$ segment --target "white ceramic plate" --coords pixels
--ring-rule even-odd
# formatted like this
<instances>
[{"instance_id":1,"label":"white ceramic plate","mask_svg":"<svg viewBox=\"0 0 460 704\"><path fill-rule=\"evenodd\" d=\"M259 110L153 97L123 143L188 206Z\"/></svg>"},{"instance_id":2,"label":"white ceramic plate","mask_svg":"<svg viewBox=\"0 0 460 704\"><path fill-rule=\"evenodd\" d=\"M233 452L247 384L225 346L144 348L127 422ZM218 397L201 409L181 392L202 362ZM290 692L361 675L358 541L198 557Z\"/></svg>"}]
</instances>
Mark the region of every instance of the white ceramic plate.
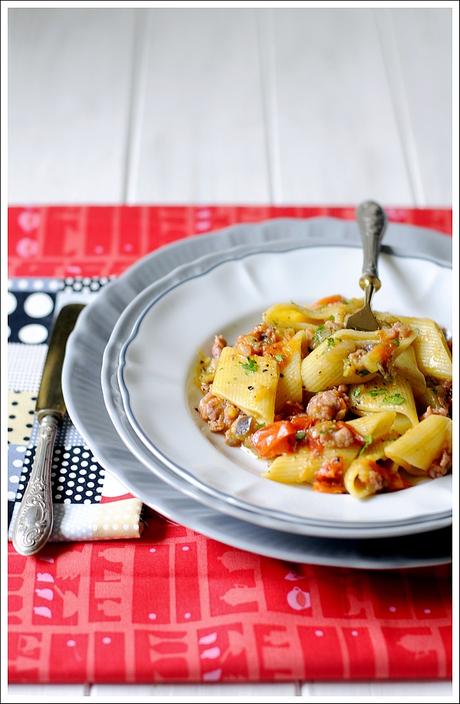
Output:
<instances>
[{"instance_id":1,"label":"white ceramic plate","mask_svg":"<svg viewBox=\"0 0 460 704\"><path fill-rule=\"evenodd\" d=\"M340 247L294 247L281 244L278 248L290 251L272 253L263 251L250 255L234 250L224 255L226 261L217 265L212 256L174 273L166 280L146 291L125 312L110 341L120 345L119 330L128 328L131 332L121 350L122 362L119 379L123 397L123 409L117 408L115 414L125 413L138 436L137 443L121 428L122 437L135 453L140 439L150 453L150 466L154 472L159 462L218 502L213 507L258 523L261 515L282 529L325 535L382 535L427 530L438 517L443 522L449 517L451 501L450 477L422 484L402 492L380 495L359 503L351 496L316 494L308 487L280 485L259 477L265 465L240 451L226 447L221 438L208 432L194 410L198 396L185 392L189 387L187 381L196 356L196 346L206 347L215 332L221 332L231 340L258 319L262 310L274 302L291 299L305 301L336 291L353 296L354 288L350 282L359 277L360 258L355 249ZM448 325L450 316L438 303L449 299L451 271L431 260L383 255L380 273L385 284L379 299L379 307L396 311L402 314L429 315ZM113 419L114 409L109 397L108 406ZM140 300L145 306L139 316Z\"/></svg>"},{"instance_id":2,"label":"white ceramic plate","mask_svg":"<svg viewBox=\"0 0 460 704\"><path fill-rule=\"evenodd\" d=\"M187 239L156 251L141 260L110 285L104 288L80 316L74 332L68 342L63 373L63 387L68 412L81 434L87 438L102 464L122 481L127 488L158 512L188 527L229 545L271 557L297 562L368 569L398 569L449 563L451 552L451 533L449 527L425 533L422 540L417 536L370 540L337 540L306 537L260 527L214 511L160 478L160 473L154 474L128 450L117 434L105 407L100 380L103 353L112 331L122 312L135 296L156 280L176 267L212 251L217 253L250 240L255 243L277 241L283 237L303 242L327 237L329 241L358 243L359 237L354 223L321 218L307 221L295 220L276 220L256 225L235 226L217 233ZM450 262L450 241L437 233L408 226L391 225L385 238L388 244L402 243L410 251L418 250L445 263Z\"/></svg>"}]
</instances>

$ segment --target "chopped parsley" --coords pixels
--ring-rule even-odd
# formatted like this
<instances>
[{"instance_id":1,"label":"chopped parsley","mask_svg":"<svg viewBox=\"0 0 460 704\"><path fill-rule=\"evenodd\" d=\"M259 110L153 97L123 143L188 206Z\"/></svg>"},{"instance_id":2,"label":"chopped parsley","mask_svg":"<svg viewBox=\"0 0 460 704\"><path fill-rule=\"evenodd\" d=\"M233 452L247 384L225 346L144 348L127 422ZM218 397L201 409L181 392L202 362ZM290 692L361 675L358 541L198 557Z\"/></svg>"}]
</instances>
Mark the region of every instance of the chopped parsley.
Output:
<instances>
[{"instance_id":1,"label":"chopped parsley","mask_svg":"<svg viewBox=\"0 0 460 704\"><path fill-rule=\"evenodd\" d=\"M356 402L360 396L361 394L361 389L358 387L354 387L356 388L353 388L350 395L354 402L355 401Z\"/></svg>"},{"instance_id":2,"label":"chopped parsley","mask_svg":"<svg viewBox=\"0 0 460 704\"><path fill-rule=\"evenodd\" d=\"M284 356L280 354L276 354L275 356L275 360L278 362L282 362L284 360Z\"/></svg>"},{"instance_id":3,"label":"chopped parsley","mask_svg":"<svg viewBox=\"0 0 460 704\"><path fill-rule=\"evenodd\" d=\"M322 341L323 337L323 333L325 330L325 325L323 324L316 328L315 332L313 336L313 343L315 346L319 345Z\"/></svg>"},{"instance_id":4,"label":"chopped parsley","mask_svg":"<svg viewBox=\"0 0 460 704\"><path fill-rule=\"evenodd\" d=\"M332 348L335 346L336 342L336 340L332 337L328 337L327 340L327 344L328 348Z\"/></svg>"},{"instance_id":5,"label":"chopped parsley","mask_svg":"<svg viewBox=\"0 0 460 704\"><path fill-rule=\"evenodd\" d=\"M383 400L384 403L391 404L400 405L404 403L405 402L405 398L399 392L395 392L395 393L387 395Z\"/></svg>"},{"instance_id":6,"label":"chopped parsley","mask_svg":"<svg viewBox=\"0 0 460 704\"><path fill-rule=\"evenodd\" d=\"M245 371L247 373L253 373L257 371L258 370L258 366L256 360L251 357L247 357L247 362L240 362L240 363L242 367Z\"/></svg>"},{"instance_id":7,"label":"chopped parsley","mask_svg":"<svg viewBox=\"0 0 460 704\"><path fill-rule=\"evenodd\" d=\"M335 322L335 317L336 316L333 315L329 316L328 320L333 321L331 322Z\"/></svg>"},{"instance_id":8,"label":"chopped parsley","mask_svg":"<svg viewBox=\"0 0 460 704\"><path fill-rule=\"evenodd\" d=\"M297 441L301 441L305 439L306 435L306 431L300 430L298 432L297 430L295 437Z\"/></svg>"},{"instance_id":9,"label":"chopped parsley","mask_svg":"<svg viewBox=\"0 0 460 704\"><path fill-rule=\"evenodd\" d=\"M370 372L366 369L362 369L364 370L357 370L356 373L357 375L362 376L366 376L370 374Z\"/></svg>"},{"instance_id":10,"label":"chopped parsley","mask_svg":"<svg viewBox=\"0 0 460 704\"><path fill-rule=\"evenodd\" d=\"M359 455L363 454L368 447L372 444L373 440L373 439L372 435L368 434L367 434L363 436L365 442L364 443L359 452Z\"/></svg>"},{"instance_id":11,"label":"chopped parsley","mask_svg":"<svg viewBox=\"0 0 460 704\"><path fill-rule=\"evenodd\" d=\"M392 344L398 347L400 344L400 340L397 338L396 338L392 340Z\"/></svg>"},{"instance_id":12,"label":"chopped parsley","mask_svg":"<svg viewBox=\"0 0 460 704\"><path fill-rule=\"evenodd\" d=\"M385 395L387 392L385 388L376 388L369 390L369 392L368 392L371 397L375 397L383 395Z\"/></svg>"}]
</instances>

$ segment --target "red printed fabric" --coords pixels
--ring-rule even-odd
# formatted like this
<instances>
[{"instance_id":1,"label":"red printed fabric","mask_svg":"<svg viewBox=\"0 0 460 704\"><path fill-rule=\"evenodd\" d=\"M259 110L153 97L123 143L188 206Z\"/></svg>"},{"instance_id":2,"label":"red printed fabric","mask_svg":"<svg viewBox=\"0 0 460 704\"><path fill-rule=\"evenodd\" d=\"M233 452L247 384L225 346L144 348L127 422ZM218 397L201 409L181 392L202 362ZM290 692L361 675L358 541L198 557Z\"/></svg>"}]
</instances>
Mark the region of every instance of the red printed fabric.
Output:
<instances>
[{"instance_id":1,"label":"red printed fabric","mask_svg":"<svg viewBox=\"0 0 460 704\"><path fill-rule=\"evenodd\" d=\"M9 209L9 276L16 277L50 276L57 277L95 276L99 277L119 274L140 257L157 248L182 238L202 234L237 223L257 222L271 218L288 217L302 218L326 216L355 219L355 209L350 207L306 207L216 206L182 207L122 206L112 207L90 206L69 207L14 207ZM445 234L451 234L452 220L451 210L385 208L390 220L434 229Z\"/></svg>"},{"instance_id":2,"label":"red printed fabric","mask_svg":"<svg viewBox=\"0 0 460 704\"><path fill-rule=\"evenodd\" d=\"M149 511L143 536L135 540L51 543L36 558L20 557L9 544L9 678L11 683L80 682L211 682L305 680L446 679L451 676L451 616L450 571L448 567L392 572L377 572L293 564L240 551L212 540ZM353 209L213 207L148 207L88 207L10 208L10 276L98 276L116 274L146 252L181 237L211 230L239 221L252 221L287 215L301 217L320 214L353 217ZM388 210L393 218L450 233L451 212Z\"/></svg>"},{"instance_id":3,"label":"red printed fabric","mask_svg":"<svg viewBox=\"0 0 460 704\"><path fill-rule=\"evenodd\" d=\"M451 623L448 567L408 573L377 572L295 565L233 549L152 514L140 540L48 545L38 558L25 558L16 554L10 544L9 667L10 682L140 682L191 681L214 682L277 680L424 679L449 678L451 671Z\"/></svg>"}]
</instances>

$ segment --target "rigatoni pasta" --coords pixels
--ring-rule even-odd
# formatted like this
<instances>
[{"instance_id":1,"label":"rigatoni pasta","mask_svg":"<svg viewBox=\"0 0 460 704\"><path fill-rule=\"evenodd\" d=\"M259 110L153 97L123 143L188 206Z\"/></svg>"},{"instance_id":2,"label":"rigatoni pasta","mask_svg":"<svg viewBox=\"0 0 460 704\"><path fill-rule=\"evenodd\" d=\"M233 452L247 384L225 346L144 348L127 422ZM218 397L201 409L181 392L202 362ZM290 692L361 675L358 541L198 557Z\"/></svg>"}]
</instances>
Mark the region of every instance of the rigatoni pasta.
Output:
<instances>
[{"instance_id":1,"label":"rigatoni pasta","mask_svg":"<svg viewBox=\"0 0 460 704\"><path fill-rule=\"evenodd\" d=\"M238 337L231 347L220 334L215 337L210 357L202 357L196 378L203 394L197 410L212 432L224 433L227 445L244 447L269 464L263 476L278 482L311 485L314 490L331 493L347 493L361 500L377 493L408 488L421 477L438 478L451 469L451 352L444 332L435 322L428 319L377 313L381 328L373 333L345 329L347 317L361 306L362 301L334 295L307 306L291 302L276 304L266 310L259 325Z\"/></svg>"}]
</instances>

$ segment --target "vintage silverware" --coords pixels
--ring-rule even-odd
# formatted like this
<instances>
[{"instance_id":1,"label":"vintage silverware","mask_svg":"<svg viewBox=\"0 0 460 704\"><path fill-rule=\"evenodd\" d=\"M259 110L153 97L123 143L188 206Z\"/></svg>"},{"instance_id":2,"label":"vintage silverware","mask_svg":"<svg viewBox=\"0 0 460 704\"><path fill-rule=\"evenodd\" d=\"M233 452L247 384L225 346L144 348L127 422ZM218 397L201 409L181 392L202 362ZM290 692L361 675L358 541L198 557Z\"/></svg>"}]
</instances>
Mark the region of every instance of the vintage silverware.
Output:
<instances>
[{"instance_id":1,"label":"vintage silverware","mask_svg":"<svg viewBox=\"0 0 460 704\"><path fill-rule=\"evenodd\" d=\"M39 422L38 442L34 462L29 481L18 511L13 528L12 541L17 552L23 555L32 555L38 552L47 542L51 533L53 524L53 509L51 487L51 468L54 444L58 427L66 412L61 383L61 376L67 340L84 305L80 304L70 304L64 306L58 314L52 333L45 364L35 411Z\"/></svg>"},{"instance_id":2,"label":"vintage silverware","mask_svg":"<svg viewBox=\"0 0 460 704\"><path fill-rule=\"evenodd\" d=\"M346 322L346 328L367 331L374 331L379 328L379 324L371 310L371 301L374 291L380 290L381 284L378 274L377 263L381 244L385 231L387 223L384 211L380 205L373 201L366 201L357 208L357 220L361 235L363 251L363 263L362 274L358 284L364 291L364 306L355 313L349 316Z\"/></svg>"}]
</instances>

